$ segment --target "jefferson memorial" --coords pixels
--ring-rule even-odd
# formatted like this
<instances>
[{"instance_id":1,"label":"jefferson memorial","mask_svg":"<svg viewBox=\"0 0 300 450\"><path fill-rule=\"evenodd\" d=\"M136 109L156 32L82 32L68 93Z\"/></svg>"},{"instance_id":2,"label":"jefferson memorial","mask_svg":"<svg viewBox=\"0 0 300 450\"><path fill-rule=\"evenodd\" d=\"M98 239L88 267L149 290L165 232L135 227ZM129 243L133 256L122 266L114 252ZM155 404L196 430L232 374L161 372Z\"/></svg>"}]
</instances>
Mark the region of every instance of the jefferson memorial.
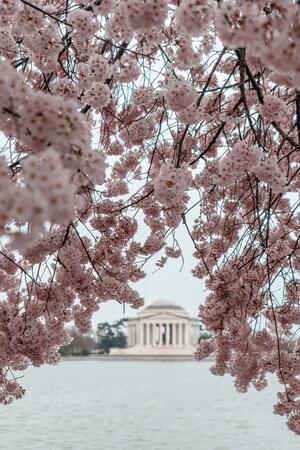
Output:
<instances>
[{"instance_id":1,"label":"jefferson memorial","mask_svg":"<svg viewBox=\"0 0 300 450\"><path fill-rule=\"evenodd\" d=\"M159 299L155 301L144 308L133 318L129 318L127 330L128 338L128 347L124 349L111 349L111 355L146 356L186 356L193 355L200 335L198 319L190 317L188 313L179 305L172 301Z\"/></svg>"}]
</instances>

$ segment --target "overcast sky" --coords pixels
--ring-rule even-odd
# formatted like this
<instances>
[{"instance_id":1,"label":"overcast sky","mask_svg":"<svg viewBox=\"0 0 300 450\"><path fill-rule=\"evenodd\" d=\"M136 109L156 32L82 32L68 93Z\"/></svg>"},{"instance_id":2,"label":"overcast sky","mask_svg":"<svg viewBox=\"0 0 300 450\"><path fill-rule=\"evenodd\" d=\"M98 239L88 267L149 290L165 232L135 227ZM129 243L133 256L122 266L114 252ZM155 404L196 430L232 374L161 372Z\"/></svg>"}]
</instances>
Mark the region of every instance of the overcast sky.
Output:
<instances>
[{"instance_id":1,"label":"overcast sky","mask_svg":"<svg viewBox=\"0 0 300 450\"><path fill-rule=\"evenodd\" d=\"M191 270L197 262L193 257L194 247L184 227L182 225L176 236L179 241L184 253L185 263L181 271L181 258L175 259L170 259L166 266L153 274L151 273L156 270L155 262L158 258L152 260L144 268L148 275L138 283L133 283L133 288L137 290L145 300L145 306L153 301L160 298L172 300L184 307L191 315L197 317L199 304L204 302L206 293L203 281L192 276ZM102 303L99 311L94 314L93 321L94 327L99 322L106 321L110 322L125 317L134 317L138 312L126 304L125 313L123 315L123 306L115 301L111 301L106 303Z\"/></svg>"}]
</instances>

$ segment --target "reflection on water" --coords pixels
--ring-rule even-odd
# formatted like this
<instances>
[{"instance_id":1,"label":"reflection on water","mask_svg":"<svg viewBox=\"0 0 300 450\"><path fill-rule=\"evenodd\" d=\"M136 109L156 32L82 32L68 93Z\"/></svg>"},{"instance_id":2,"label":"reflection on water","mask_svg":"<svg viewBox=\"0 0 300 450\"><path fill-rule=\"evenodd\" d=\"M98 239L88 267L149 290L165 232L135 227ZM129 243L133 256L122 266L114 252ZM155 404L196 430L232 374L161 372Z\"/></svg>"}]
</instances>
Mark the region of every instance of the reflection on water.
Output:
<instances>
[{"instance_id":1,"label":"reflection on water","mask_svg":"<svg viewBox=\"0 0 300 450\"><path fill-rule=\"evenodd\" d=\"M31 368L27 371L23 384L28 390L24 399L6 407L0 407L1 441L0 448L4 450L181 450L295 450L300 448L300 439L288 431L282 418L272 414L272 406L275 402L277 387L274 382L263 392L252 391L243 395L236 393L229 377L215 377L210 374L208 362L87 361L65 361L54 367Z\"/></svg>"}]
</instances>

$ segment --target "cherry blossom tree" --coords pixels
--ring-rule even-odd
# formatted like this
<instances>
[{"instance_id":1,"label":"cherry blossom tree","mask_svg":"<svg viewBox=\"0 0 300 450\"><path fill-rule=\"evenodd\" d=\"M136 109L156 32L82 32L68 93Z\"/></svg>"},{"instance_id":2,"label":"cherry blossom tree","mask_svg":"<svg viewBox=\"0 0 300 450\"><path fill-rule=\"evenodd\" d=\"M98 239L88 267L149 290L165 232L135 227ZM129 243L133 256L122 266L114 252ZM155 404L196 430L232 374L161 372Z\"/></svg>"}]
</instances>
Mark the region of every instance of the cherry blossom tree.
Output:
<instances>
[{"instance_id":1,"label":"cherry blossom tree","mask_svg":"<svg viewBox=\"0 0 300 450\"><path fill-rule=\"evenodd\" d=\"M300 176L300 45L299 0L1 0L0 5L0 114L1 142L0 171L0 224L1 238L0 261L0 401L6 404L25 393L13 372L27 367L58 362L58 349L71 341L65 326L73 321L81 334L89 331L93 314L103 302L112 300L138 308L144 303L133 284L145 276L145 264L152 258L161 270L169 258L184 257L177 230L182 226L193 242L197 262L192 275L204 280L209 293L198 314L213 339L200 342L196 357L200 359L214 352L215 362L211 372L217 375L231 374L238 390L244 392L252 385L259 390L266 386L268 373L275 374L282 386L274 412L286 417L289 429L300 435L300 350L298 334L300 323L299 287L300 249ZM137 237L141 226L148 234L144 241Z\"/></svg>"}]
</instances>

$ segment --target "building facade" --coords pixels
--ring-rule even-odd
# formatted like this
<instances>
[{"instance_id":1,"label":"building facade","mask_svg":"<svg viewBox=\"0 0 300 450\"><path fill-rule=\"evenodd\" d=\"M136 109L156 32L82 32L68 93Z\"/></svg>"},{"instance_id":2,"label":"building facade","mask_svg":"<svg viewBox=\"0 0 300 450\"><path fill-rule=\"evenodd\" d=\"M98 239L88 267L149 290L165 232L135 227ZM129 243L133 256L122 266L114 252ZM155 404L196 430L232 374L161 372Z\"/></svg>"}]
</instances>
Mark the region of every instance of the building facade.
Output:
<instances>
[{"instance_id":1,"label":"building facade","mask_svg":"<svg viewBox=\"0 0 300 450\"><path fill-rule=\"evenodd\" d=\"M192 318L180 305L168 300L156 300L138 313L136 317L128 319L127 335L128 337L128 347L125 349L112 349L111 354L162 356L167 355L181 356L186 355L192 355L198 342L200 332L198 319Z\"/></svg>"}]
</instances>

